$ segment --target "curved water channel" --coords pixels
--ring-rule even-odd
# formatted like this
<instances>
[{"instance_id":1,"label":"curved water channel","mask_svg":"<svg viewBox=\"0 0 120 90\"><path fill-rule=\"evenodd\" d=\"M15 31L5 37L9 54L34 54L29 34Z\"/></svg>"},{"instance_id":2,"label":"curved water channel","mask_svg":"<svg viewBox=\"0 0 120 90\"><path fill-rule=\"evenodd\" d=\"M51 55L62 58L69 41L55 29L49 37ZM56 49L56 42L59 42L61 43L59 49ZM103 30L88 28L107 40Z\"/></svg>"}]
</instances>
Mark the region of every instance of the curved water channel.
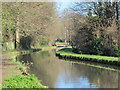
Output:
<instances>
[{"instance_id":1,"label":"curved water channel","mask_svg":"<svg viewBox=\"0 0 120 90\"><path fill-rule=\"evenodd\" d=\"M118 73L117 71L113 71L104 69L96 68L98 67L93 67L81 64L67 62L63 60L62 60L55 56L55 52L54 50L51 50L47 51L42 51L29 54L18 56L17 59L18 60L22 62L23 60L25 63L30 62L34 63L30 66L29 71L29 73L34 74L38 77L39 80L43 80L40 82L44 85L48 86L50 88L118 88Z\"/></svg>"}]
</instances>

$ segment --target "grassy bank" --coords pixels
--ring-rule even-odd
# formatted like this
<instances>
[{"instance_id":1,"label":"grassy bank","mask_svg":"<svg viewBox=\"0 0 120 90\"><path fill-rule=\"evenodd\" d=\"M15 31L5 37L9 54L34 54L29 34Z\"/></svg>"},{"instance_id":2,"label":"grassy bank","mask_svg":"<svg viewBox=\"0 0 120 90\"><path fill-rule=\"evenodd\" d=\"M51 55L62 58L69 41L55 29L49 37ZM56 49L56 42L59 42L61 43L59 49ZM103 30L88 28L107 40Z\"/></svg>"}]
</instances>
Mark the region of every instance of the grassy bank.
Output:
<instances>
[{"instance_id":1,"label":"grassy bank","mask_svg":"<svg viewBox=\"0 0 120 90\"><path fill-rule=\"evenodd\" d=\"M56 52L58 54L67 56L80 57L94 59L102 60L115 61L120 61L120 59L117 57L113 57L103 56L95 55L81 54L77 54L73 52L72 51L72 47L68 46L70 47L67 47Z\"/></svg>"},{"instance_id":2,"label":"grassy bank","mask_svg":"<svg viewBox=\"0 0 120 90\"><path fill-rule=\"evenodd\" d=\"M23 54L27 54L33 52L33 50L21 50L19 51L15 50L13 51L3 52L2 55L3 71L2 69L3 75L3 79L2 88L47 88L47 87L39 83L41 82L33 75L30 75L27 71L27 67L29 66L25 66L27 65L20 63L22 62L16 61L16 56Z\"/></svg>"},{"instance_id":3,"label":"grassy bank","mask_svg":"<svg viewBox=\"0 0 120 90\"><path fill-rule=\"evenodd\" d=\"M5 80L2 86L2 88L46 88L48 87L41 85L43 84L40 84L38 79L33 75L26 76L24 75L17 75L19 76L15 76L7 80Z\"/></svg>"},{"instance_id":4,"label":"grassy bank","mask_svg":"<svg viewBox=\"0 0 120 90\"><path fill-rule=\"evenodd\" d=\"M21 54L28 54L34 52L42 50L40 48L38 49L34 49L22 50L13 50L7 51L3 51L2 54L4 54L4 53L8 55L12 55L11 54L15 56Z\"/></svg>"},{"instance_id":5,"label":"grassy bank","mask_svg":"<svg viewBox=\"0 0 120 90\"><path fill-rule=\"evenodd\" d=\"M55 49L57 47L55 46L38 46L40 47L30 48L32 49L20 50L15 50L5 51L1 52L4 54L5 52L5 54L15 56L21 54L29 54L30 53L39 51L44 50L42 51L46 50Z\"/></svg>"}]
</instances>

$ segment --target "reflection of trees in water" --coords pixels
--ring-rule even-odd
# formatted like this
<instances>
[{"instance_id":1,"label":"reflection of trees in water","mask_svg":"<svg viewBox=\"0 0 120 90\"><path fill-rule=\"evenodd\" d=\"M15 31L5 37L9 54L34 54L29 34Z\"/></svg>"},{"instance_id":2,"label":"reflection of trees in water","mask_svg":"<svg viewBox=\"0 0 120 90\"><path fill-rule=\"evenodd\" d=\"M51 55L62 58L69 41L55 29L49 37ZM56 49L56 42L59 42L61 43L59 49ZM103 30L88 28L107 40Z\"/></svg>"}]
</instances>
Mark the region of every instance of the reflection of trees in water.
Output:
<instances>
[{"instance_id":1,"label":"reflection of trees in water","mask_svg":"<svg viewBox=\"0 0 120 90\"><path fill-rule=\"evenodd\" d=\"M31 73L34 73L39 79L43 81L42 83L45 85L47 85L51 87L54 87L57 77L59 73L59 69L57 68L59 68L58 64L59 66L58 62L55 62L54 59L56 59L47 52L48 51L42 51L44 52L40 52L31 54L32 60L33 58L33 63L34 63L32 67L30 69Z\"/></svg>"},{"instance_id":2,"label":"reflection of trees in water","mask_svg":"<svg viewBox=\"0 0 120 90\"><path fill-rule=\"evenodd\" d=\"M75 65L75 66L79 71L80 74L84 76L88 77L90 83L95 83L98 87L105 88L117 88L118 86L118 73L117 72L108 70L97 68L84 65Z\"/></svg>"},{"instance_id":3,"label":"reflection of trees in water","mask_svg":"<svg viewBox=\"0 0 120 90\"><path fill-rule=\"evenodd\" d=\"M42 51L34 53L31 54L31 57L33 60L34 63L34 59L44 59L50 56L51 55L47 52L49 51L43 51L41 52Z\"/></svg>"},{"instance_id":4,"label":"reflection of trees in water","mask_svg":"<svg viewBox=\"0 0 120 90\"><path fill-rule=\"evenodd\" d=\"M24 54L26 55L21 55L16 58L16 60L17 60L24 63L29 63L34 61L31 59L31 57L32 59L31 54Z\"/></svg>"},{"instance_id":5,"label":"reflection of trees in water","mask_svg":"<svg viewBox=\"0 0 120 90\"><path fill-rule=\"evenodd\" d=\"M63 65L62 68L63 68L62 71L64 68L63 74L64 72L66 79L65 77L65 81L69 82L69 80L70 80L77 82L81 82L79 81L80 79L81 78L87 78L90 84L91 84L90 86L92 87L92 84L97 85L97 87L104 88L117 88L118 86L118 74L117 72L103 69L92 67L80 64L68 63L70 64Z\"/></svg>"},{"instance_id":6,"label":"reflection of trees in water","mask_svg":"<svg viewBox=\"0 0 120 90\"><path fill-rule=\"evenodd\" d=\"M30 62L34 62L34 57L39 59L40 57L43 59L50 56L51 55L48 53L48 51L44 51L39 53L39 52L31 53L31 54L25 54L25 55L21 55L17 57L17 60L19 60L20 62L24 62L24 63L30 63ZM36 54L36 53L38 53ZM35 56L33 57L33 56Z\"/></svg>"},{"instance_id":7,"label":"reflection of trees in water","mask_svg":"<svg viewBox=\"0 0 120 90\"><path fill-rule=\"evenodd\" d=\"M23 59L25 62L32 61L33 63L33 64L30 68L30 72L34 74L41 80L44 85L47 85L51 87L55 87L54 86L58 80L59 76L61 78L63 82L69 83L73 83L73 81L80 83L84 81L80 81L80 78L84 78L88 79L89 83L89 84L93 84L92 83L98 86L99 87L104 88L108 88L117 87L118 85L118 76L117 72L112 71L88 66L86 65L70 63L64 61L56 58L53 51L41 51L43 52L38 52L26 55L24 55L18 58L22 61Z\"/></svg>"}]
</instances>

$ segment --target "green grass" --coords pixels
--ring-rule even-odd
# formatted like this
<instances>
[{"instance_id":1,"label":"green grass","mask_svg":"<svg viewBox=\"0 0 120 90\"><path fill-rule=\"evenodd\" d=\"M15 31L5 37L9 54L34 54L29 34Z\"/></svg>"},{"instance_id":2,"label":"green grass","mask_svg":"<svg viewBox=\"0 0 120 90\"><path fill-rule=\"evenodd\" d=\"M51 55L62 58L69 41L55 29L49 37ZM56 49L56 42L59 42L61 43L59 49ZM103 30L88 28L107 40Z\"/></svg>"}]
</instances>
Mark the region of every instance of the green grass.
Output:
<instances>
[{"instance_id":1,"label":"green grass","mask_svg":"<svg viewBox=\"0 0 120 90\"><path fill-rule=\"evenodd\" d=\"M77 54L73 52L72 51L72 47L70 46L68 47L67 47L56 52L57 54L69 56L81 57L90 58L100 59L107 60L116 61L120 61L120 59L118 57L114 57L104 56L96 55L82 54Z\"/></svg>"},{"instance_id":2,"label":"green grass","mask_svg":"<svg viewBox=\"0 0 120 90\"><path fill-rule=\"evenodd\" d=\"M15 76L7 80L5 80L2 86L2 88L46 88L48 87L41 85L43 84L40 84L38 79L33 75L27 76L22 75L18 75L16 76Z\"/></svg>"},{"instance_id":3,"label":"green grass","mask_svg":"<svg viewBox=\"0 0 120 90\"><path fill-rule=\"evenodd\" d=\"M2 90L2 84L0 84L0 90Z\"/></svg>"},{"instance_id":4,"label":"green grass","mask_svg":"<svg viewBox=\"0 0 120 90\"><path fill-rule=\"evenodd\" d=\"M11 51L7 52L4 52L4 55L5 53L8 59L13 59L7 62L9 65L9 63L12 64L17 64L15 65L11 65L6 67L10 69L7 69L11 71L7 74L7 72L5 76L4 74L4 80L2 86L0 84L0 89L1 87L4 88L46 88L48 87L41 85L43 84L40 84L38 79L33 75L30 75L27 73L27 66L26 68L25 64L20 63L22 62L16 61L15 57L20 54L19 51ZM23 72L24 72L28 74L29 76L25 76L20 74ZM8 75L9 74L11 75Z\"/></svg>"},{"instance_id":5,"label":"green grass","mask_svg":"<svg viewBox=\"0 0 120 90\"><path fill-rule=\"evenodd\" d=\"M24 66L26 65L18 61L14 60L13 60L9 63L17 64L17 67L16 68L22 71L26 72L27 68L28 67Z\"/></svg>"},{"instance_id":6,"label":"green grass","mask_svg":"<svg viewBox=\"0 0 120 90\"><path fill-rule=\"evenodd\" d=\"M56 44L67 44L64 42L56 42Z\"/></svg>"}]
</instances>

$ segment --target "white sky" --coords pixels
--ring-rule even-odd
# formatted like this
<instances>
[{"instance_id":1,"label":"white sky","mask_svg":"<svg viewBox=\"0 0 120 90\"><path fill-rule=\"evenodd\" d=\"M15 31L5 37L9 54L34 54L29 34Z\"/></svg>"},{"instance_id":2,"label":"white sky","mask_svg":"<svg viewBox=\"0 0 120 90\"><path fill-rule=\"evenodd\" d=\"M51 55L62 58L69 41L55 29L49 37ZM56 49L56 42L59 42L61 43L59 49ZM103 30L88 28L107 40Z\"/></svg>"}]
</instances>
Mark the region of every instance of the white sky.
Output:
<instances>
[{"instance_id":1,"label":"white sky","mask_svg":"<svg viewBox=\"0 0 120 90\"><path fill-rule=\"evenodd\" d=\"M63 2L59 1L61 2L58 1L56 6L57 8L58 13L61 17L62 13L64 13L64 10L70 8L70 7L72 4L72 2Z\"/></svg>"}]
</instances>

